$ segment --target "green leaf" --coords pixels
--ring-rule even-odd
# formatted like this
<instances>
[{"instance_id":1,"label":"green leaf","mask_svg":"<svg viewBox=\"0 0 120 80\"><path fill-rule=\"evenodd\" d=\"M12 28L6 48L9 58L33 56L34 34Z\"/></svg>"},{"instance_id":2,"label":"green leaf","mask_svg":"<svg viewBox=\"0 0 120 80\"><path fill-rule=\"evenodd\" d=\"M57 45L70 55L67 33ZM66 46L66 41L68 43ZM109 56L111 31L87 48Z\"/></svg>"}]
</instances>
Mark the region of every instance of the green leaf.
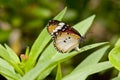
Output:
<instances>
[{"instance_id":1,"label":"green leaf","mask_svg":"<svg viewBox=\"0 0 120 80\"><path fill-rule=\"evenodd\" d=\"M88 30L90 27L95 17L95 15L93 15L84 20L80 22L73 26L81 35L85 35Z\"/></svg>"},{"instance_id":2,"label":"green leaf","mask_svg":"<svg viewBox=\"0 0 120 80\"><path fill-rule=\"evenodd\" d=\"M120 71L120 44L119 46L120 42L120 38L116 43L114 48L110 51L109 56L109 60L114 67Z\"/></svg>"},{"instance_id":3,"label":"green leaf","mask_svg":"<svg viewBox=\"0 0 120 80\"><path fill-rule=\"evenodd\" d=\"M103 62L91 65L81 68L81 70L74 73L75 74L70 74L64 77L62 80L86 80L87 77L92 74L97 73L104 70L111 68L112 66L108 61L104 61L106 62Z\"/></svg>"},{"instance_id":4,"label":"green leaf","mask_svg":"<svg viewBox=\"0 0 120 80\"><path fill-rule=\"evenodd\" d=\"M38 57L46 46L51 39L51 38L47 31L46 26L35 41L32 47L30 52L29 59L26 63L27 68L26 66L25 68L26 72L32 68L35 64ZM64 10L60 12L54 19L61 20L63 17L65 13L67 8L64 8L66 9L62 9Z\"/></svg>"},{"instance_id":5,"label":"green leaf","mask_svg":"<svg viewBox=\"0 0 120 80\"><path fill-rule=\"evenodd\" d=\"M120 46L120 38L119 38L115 45L116 46Z\"/></svg>"},{"instance_id":6,"label":"green leaf","mask_svg":"<svg viewBox=\"0 0 120 80\"><path fill-rule=\"evenodd\" d=\"M113 80L120 80L120 76L118 77L111 79Z\"/></svg>"},{"instance_id":7,"label":"green leaf","mask_svg":"<svg viewBox=\"0 0 120 80\"><path fill-rule=\"evenodd\" d=\"M44 78L50 74L52 70L56 67L56 65L54 66L48 68L50 69L46 69L43 73L42 71L42 74L39 75L37 79L38 80L44 80Z\"/></svg>"},{"instance_id":8,"label":"green leaf","mask_svg":"<svg viewBox=\"0 0 120 80\"><path fill-rule=\"evenodd\" d=\"M30 48L28 47L27 46L25 53L26 56L30 55L29 54L29 52Z\"/></svg>"},{"instance_id":9,"label":"green leaf","mask_svg":"<svg viewBox=\"0 0 120 80\"><path fill-rule=\"evenodd\" d=\"M114 67L120 71L120 46L118 47L116 47L111 50L109 54L109 59L111 63Z\"/></svg>"},{"instance_id":10,"label":"green leaf","mask_svg":"<svg viewBox=\"0 0 120 80\"><path fill-rule=\"evenodd\" d=\"M53 46L53 44L50 44L47 48L46 50L45 48L45 50L41 56L40 59L35 67L23 76L21 80L33 80L38 76L45 72L47 70L51 69L51 67L56 66L58 62L62 62L69 59L74 56L80 53L93 48L103 45L108 44L105 42L101 43L98 43L90 45L88 45L84 47L81 48L79 52L77 51L73 51L69 53L62 54L57 52Z\"/></svg>"},{"instance_id":11,"label":"green leaf","mask_svg":"<svg viewBox=\"0 0 120 80\"><path fill-rule=\"evenodd\" d=\"M12 55L13 53L11 53L12 51L10 50L10 48L9 48L10 52L6 50L8 50L8 46L7 49L4 48L2 45L0 45L0 57L1 57L5 60L10 64L15 67L14 68L16 71L20 73L22 76L24 73L20 68L19 65L18 65L19 63L16 63L16 62L20 62L18 60L15 60L15 61L12 59L13 58L13 55ZM15 61L17 61L15 62ZM15 57L15 56L14 56ZM15 59L15 58L14 59Z\"/></svg>"},{"instance_id":12,"label":"green leaf","mask_svg":"<svg viewBox=\"0 0 120 80\"><path fill-rule=\"evenodd\" d=\"M10 78L12 80L19 80L21 76L15 72L14 68L12 67L14 66L12 66L6 61L1 58L0 59L0 74L4 75L6 78Z\"/></svg>"},{"instance_id":13,"label":"green leaf","mask_svg":"<svg viewBox=\"0 0 120 80\"><path fill-rule=\"evenodd\" d=\"M1 57L7 61L11 60L9 55L5 48L0 44L0 57Z\"/></svg>"},{"instance_id":14,"label":"green leaf","mask_svg":"<svg viewBox=\"0 0 120 80\"><path fill-rule=\"evenodd\" d=\"M46 47L46 49L41 55L39 59L37 64L36 65L36 66L40 66L41 70L45 68L46 67L48 66L45 66L49 63L51 63L50 60L53 56L53 54L54 56L56 52L55 47L54 49L52 42L48 47L47 49ZM48 68L50 69L45 69L42 73L42 75L40 72L38 80L42 80L48 75L49 75L49 74L52 70L53 69L55 68L57 64L55 65ZM52 50L51 48L52 46ZM46 72L47 74L45 74ZM43 76L43 74L44 74L44 75Z\"/></svg>"},{"instance_id":15,"label":"green leaf","mask_svg":"<svg viewBox=\"0 0 120 80\"><path fill-rule=\"evenodd\" d=\"M110 80L120 80L120 71L118 75L118 76Z\"/></svg>"},{"instance_id":16,"label":"green leaf","mask_svg":"<svg viewBox=\"0 0 120 80\"><path fill-rule=\"evenodd\" d=\"M110 46L106 46L104 47L99 49L94 52L90 55L77 66L70 74L65 77L65 80L71 79L69 78L75 78L77 80L77 78L80 80L85 80L85 78L86 78L90 75L94 73L97 73L97 70L101 71L105 69L104 67L103 69L102 65L100 68L96 66L99 64L98 62L102 57L106 51L109 47ZM78 78L78 76L81 76L84 72L84 75L82 77ZM110 66L109 64L106 68L107 70L107 67L110 68ZM92 67L90 70L89 67ZM88 71L91 70L91 72ZM106 66L105 64L104 66ZM94 67L95 65L95 69ZM67 79L66 78L67 76Z\"/></svg>"},{"instance_id":17,"label":"green leaf","mask_svg":"<svg viewBox=\"0 0 120 80\"><path fill-rule=\"evenodd\" d=\"M73 70L71 74L77 71L79 71L79 69L83 68L89 65L93 65L99 62L102 57L106 51L110 46L106 46L104 47L99 49L94 52L86 58L84 59L86 60L84 60Z\"/></svg>"},{"instance_id":18,"label":"green leaf","mask_svg":"<svg viewBox=\"0 0 120 80\"><path fill-rule=\"evenodd\" d=\"M57 73L56 78L55 80L62 80L62 75L60 63L58 63Z\"/></svg>"},{"instance_id":19,"label":"green leaf","mask_svg":"<svg viewBox=\"0 0 120 80\"><path fill-rule=\"evenodd\" d=\"M9 56L12 60L13 61L17 64L21 63L20 62L19 58L13 50L5 44L6 49L9 55Z\"/></svg>"}]
</instances>

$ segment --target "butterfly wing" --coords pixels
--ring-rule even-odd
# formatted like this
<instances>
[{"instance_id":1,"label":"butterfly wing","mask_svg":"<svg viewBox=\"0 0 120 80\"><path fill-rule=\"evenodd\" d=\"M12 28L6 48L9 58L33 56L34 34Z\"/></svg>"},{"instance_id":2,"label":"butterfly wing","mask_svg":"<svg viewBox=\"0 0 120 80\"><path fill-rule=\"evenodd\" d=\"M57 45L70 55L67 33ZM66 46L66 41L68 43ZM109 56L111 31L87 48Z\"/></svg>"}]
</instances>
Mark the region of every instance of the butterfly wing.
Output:
<instances>
[{"instance_id":1,"label":"butterfly wing","mask_svg":"<svg viewBox=\"0 0 120 80\"><path fill-rule=\"evenodd\" d=\"M76 34L73 30L67 30L63 32L61 31L59 31L58 34L54 40L54 45L58 51L63 53L71 51L73 49L74 49L79 46L79 41L80 43L79 39L80 41L80 35Z\"/></svg>"},{"instance_id":2,"label":"butterfly wing","mask_svg":"<svg viewBox=\"0 0 120 80\"><path fill-rule=\"evenodd\" d=\"M57 26L58 28L59 21L55 20L50 20L47 26L47 30L52 37L53 35L53 31L56 30Z\"/></svg>"},{"instance_id":3,"label":"butterfly wing","mask_svg":"<svg viewBox=\"0 0 120 80\"><path fill-rule=\"evenodd\" d=\"M51 36L54 37L58 31L62 29L65 25L65 23L55 20L50 20L48 24L47 29Z\"/></svg>"}]
</instances>

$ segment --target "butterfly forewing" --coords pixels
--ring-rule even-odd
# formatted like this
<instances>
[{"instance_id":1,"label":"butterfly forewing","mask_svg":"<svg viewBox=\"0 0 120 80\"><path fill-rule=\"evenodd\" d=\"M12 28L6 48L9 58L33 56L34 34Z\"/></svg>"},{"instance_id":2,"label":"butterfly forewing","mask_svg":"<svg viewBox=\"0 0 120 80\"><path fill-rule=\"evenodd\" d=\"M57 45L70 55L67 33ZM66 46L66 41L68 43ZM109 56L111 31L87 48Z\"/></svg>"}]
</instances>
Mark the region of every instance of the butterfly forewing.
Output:
<instances>
[{"instance_id":1,"label":"butterfly forewing","mask_svg":"<svg viewBox=\"0 0 120 80\"><path fill-rule=\"evenodd\" d=\"M50 20L48 25L47 29L51 36L52 34L53 36L53 32L58 26L59 22L55 20Z\"/></svg>"}]
</instances>

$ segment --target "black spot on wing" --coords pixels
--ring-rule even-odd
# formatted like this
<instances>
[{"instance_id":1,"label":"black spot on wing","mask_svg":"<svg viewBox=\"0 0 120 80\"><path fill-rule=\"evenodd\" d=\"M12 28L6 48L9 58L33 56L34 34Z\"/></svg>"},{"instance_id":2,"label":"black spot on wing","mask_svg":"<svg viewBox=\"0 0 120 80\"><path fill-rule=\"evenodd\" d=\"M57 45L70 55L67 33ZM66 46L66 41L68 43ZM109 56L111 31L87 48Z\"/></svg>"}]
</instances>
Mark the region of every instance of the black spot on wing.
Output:
<instances>
[{"instance_id":1,"label":"black spot on wing","mask_svg":"<svg viewBox=\"0 0 120 80\"><path fill-rule=\"evenodd\" d=\"M66 40L62 41L65 43L66 43Z\"/></svg>"},{"instance_id":2,"label":"black spot on wing","mask_svg":"<svg viewBox=\"0 0 120 80\"><path fill-rule=\"evenodd\" d=\"M71 37L68 37L69 40Z\"/></svg>"}]
</instances>

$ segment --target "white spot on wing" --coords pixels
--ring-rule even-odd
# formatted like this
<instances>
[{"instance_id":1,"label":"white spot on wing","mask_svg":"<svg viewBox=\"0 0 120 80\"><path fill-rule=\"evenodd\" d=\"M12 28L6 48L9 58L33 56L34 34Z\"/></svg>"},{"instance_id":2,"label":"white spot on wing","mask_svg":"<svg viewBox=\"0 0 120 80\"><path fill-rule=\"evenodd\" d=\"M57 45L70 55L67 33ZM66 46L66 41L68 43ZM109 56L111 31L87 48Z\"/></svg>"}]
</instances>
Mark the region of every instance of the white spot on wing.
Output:
<instances>
[{"instance_id":1,"label":"white spot on wing","mask_svg":"<svg viewBox=\"0 0 120 80\"><path fill-rule=\"evenodd\" d=\"M66 24L62 22L57 25L63 26Z\"/></svg>"},{"instance_id":2,"label":"white spot on wing","mask_svg":"<svg viewBox=\"0 0 120 80\"><path fill-rule=\"evenodd\" d=\"M59 30L63 29L61 28L66 24L62 22L58 24L58 25L55 29L55 31L54 29L52 35Z\"/></svg>"}]
</instances>

